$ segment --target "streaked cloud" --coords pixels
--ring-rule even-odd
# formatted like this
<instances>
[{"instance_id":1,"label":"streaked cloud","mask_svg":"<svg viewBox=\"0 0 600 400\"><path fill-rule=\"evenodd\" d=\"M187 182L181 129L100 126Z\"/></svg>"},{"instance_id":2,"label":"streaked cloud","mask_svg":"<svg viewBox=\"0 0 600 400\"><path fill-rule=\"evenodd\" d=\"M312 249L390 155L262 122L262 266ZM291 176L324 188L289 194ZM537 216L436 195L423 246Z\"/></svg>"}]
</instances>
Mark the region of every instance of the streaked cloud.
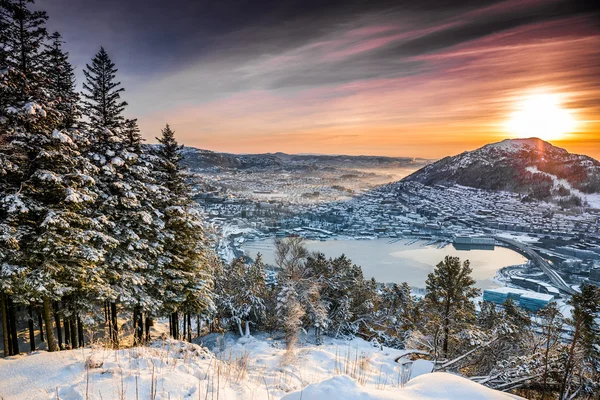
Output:
<instances>
[{"instance_id":1,"label":"streaked cloud","mask_svg":"<svg viewBox=\"0 0 600 400\"><path fill-rule=\"evenodd\" d=\"M559 93L581 123L578 130L561 142L571 149L582 149L600 159L600 30L597 12L583 3L566 1L510 0L501 2L466 2L459 7L430 1L422 3L371 2L367 5L291 1L263 4L243 15L246 11L219 5L215 11L208 3L184 3L179 11L169 8L161 22L152 3L142 11L152 25L141 28L122 43L114 39L115 31L90 24L101 32L94 36L113 42L104 44L110 53L112 44L122 72L131 114L138 117L146 137L152 140L164 123L169 122L187 145L233 152L262 152L271 151L401 155L435 157L456 153L508 135L502 128L513 104L529 92L542 89ZM201 12L223 18L222 26L202 26ZM72 52L80 60L82 44L94 41L93 36L76 39Z\"/></svg>"}]
</instances>

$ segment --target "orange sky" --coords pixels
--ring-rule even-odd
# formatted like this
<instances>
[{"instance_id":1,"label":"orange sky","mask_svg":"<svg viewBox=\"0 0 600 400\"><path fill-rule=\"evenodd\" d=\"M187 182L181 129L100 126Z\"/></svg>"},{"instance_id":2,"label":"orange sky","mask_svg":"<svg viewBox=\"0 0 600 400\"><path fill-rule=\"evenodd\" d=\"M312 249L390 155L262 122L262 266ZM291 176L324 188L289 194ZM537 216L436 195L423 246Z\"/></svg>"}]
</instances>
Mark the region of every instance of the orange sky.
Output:
<instances>
[{"instance_id":1,"label":"orange sky","mask_svg":"<svg viewBox=\"0 0 600 400\"><path fill-rule=\"evenodd\" d=\"M504 9L484 9L458 16L443 23L411 25L408 21L375 21L360 28L341 28L323 37L273 53L261 53L232 61L226 57L194 63L163 79L147 83L146 91L129 104L142 103L135 115L140 117L140 124L149 139L157 136L162 125L168 121L182 142L189 146L234 153L288 152L297 153L361 154L437 158L476 148L484 144L515 136L504 127L510 114L524 97L540 91L558 95L577 123L575 129L553 144L600 159L600 30L594 15L578 15L521 25L423 52L402 53L412 41L462 26L489 15L514 9L515 1L507 1ZM385 63L387 68L380 73L370 75L370 69L377 69ZM154 109L143 108L149 103L158 104ZM185 91L185 98L177 97Z\"/></svg>"}]
</instances>

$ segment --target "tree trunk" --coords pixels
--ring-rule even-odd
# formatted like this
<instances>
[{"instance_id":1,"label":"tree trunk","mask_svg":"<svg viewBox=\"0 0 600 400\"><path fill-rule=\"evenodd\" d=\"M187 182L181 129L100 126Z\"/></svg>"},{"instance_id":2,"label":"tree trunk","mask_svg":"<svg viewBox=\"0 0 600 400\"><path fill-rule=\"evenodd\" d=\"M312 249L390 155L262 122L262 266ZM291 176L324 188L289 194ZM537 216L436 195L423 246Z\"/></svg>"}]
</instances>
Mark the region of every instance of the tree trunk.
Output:
<instances>
[{"instance_id":1,"label":"tree trunk","mask_svg":"<svg viewBox=\"0 0 600 400\"><path fill-rule=\"evenodd\" d=\"M567 361L565 367L564 376L561 385L560 393L559 398L561 400L565 399L567 394L567 386L570 381L569 377L571 374L573 356L575 347L579 338L582 322L581 320L578 320L576 324L571 345L569 349Z\"/></svg>"},{"instance_id":2,"label":"tree trunk","mask_svg":"<svg viewBox=\"0 0 600 400\"><path fill-rule=\"evenodd\" d=\"M241 320L238 319L236 322L237 324L240 336L241 337L245 336L244 335L242 328Z\"/></svg>"},{"instance_id":3,"label":"tree trunk","mask_svg":"<svg viewBox=\"0 0 600 400\"><path fill-rule=\"evenodd\" d=\"M116 348L120 347L119 346L119 339L118 334L119 336L118 326L117 311L116 302L111 302L110 306L111 308L112 325L113 333L112 335L113 345Z\"/></svg>"},{"instance_id":4,"label":"tree trunk","mask_svg":"<svg viewBox=\"0 0 600 400\"><path fill-rule=\"evenodd\" d=\"M39 308L38 306L36 309L36 313L38 318L38 322L40 334L40 340L41 342L45 342L44 331L43 321L42 317L42 313Z\"/></svg>"},{"instance_id":5,"label":"tree trunk","mask_svg":"<svg viewBox=\"0 0 600 400\"><path fill-rule=\"evenodd\" d=\"M33 308L30 304L28 307L28 325L29 331L30 345L30 349L33 353L36 349L35 333L33 315Z\"/></svg>"},{"instance_id":6,"label":"tree trunk","mask_svg":"<svg viewBox=\"0 0 600 400\"><path fill-rule=\"evenodd\" d=\"M200 317L198 314L197 319L197 337L200 337L201 333Z\"/></svg>"},{"instance_id":7,"label":"tree trunk","mask_svg":"<svg viewBox=\"0 0 600 400\"><path fill-rule=\"evenodd\" d=\"M449 358L448 357L449 337L449 326L450 322L449 318L450 310L450 302L447 298L445 306L444 324L443 333L444 331L443 348L443 354L445 359Z\"/></svg>"},{"instance_id":8,"label":"tree trunk","mask_svg":"<svg viewBox=\"0 0 600 400\"><path fill-rule=\"evenodd\" d=\"M113 321L111 313L110 303L107 301L105 301L105 309L106 318L105 328L107 325L108 329L108 332L107 330L106 334L108 338L108 342L112 344L113 340L113 328L112 321Z\"/></svg>"},{"instance_id":9,"label":"tree trunk","mask_svg":"<svg viewBox=\"0 0 600 400\"><path fill-rule=\"evenodd\" d=\"M150 328L153 324L152 319L151 317L146 317L145 320L145 339L143 339L147 342L150 341Z\"/></svg>"},{"instance_id":10,"label":"tree trunk","mask_svg":"<svg viewBox=\"0 0 600 400\"><path fill-rule=\"evenodd\" d=\"M76 322L78 334L79 347L84 347L85 345L84 335L82 321L81 323L81 318L78 316L77 315Z\"/></svg>"},{"instance_id":11,"label":"tree trunk","mask_svg":"<svg viewBox=\"0 0 600 400\"><path fill-rule=\"evenodd\" d=\"M15 307L11 297L9 296L7 300L9 320L10 344L12 348L12 355L16 355L20 354L19 344L18 341L17 320Z\"/></svg>"},{"instance_id":12,"label":"tree trunk","mask_svg":"<svg viewBox=\"0 0 600 400\"><path fill-rule=\"evenodd\" d=\"M137 330L138 326L138 316L137 305L133 310L132 314L133 330L133 345L135 346L139 345Z\"/></svg>"},{"instance_id":13,"label":"tree trunk","mask_svg":"<svg viewBox=\"0 0 600 400\"><path fill-rule=\"evenodd\" d=\"M145 324L146 320L145 315L146 313L142 311L139 315L139 339L141 344L145 343Z\"/></svg>"},{"instance_id":14,"label":"tree trunk","mask_svg":"<svg viewBox=\"0 0 600 400\"><path fill-rule=\"evenodd\" d=\"M186 331L187 325L187 320L186 318L187 316L185 312L183 315L183 321L182 328L183 332L182 339L185 340L187 336L187 329Z\"/></svg>"},{"instance_id":15,"label":"tree trunk","mask_svg":"<svg viewBox=\"0 0 600 400\"><path fill-rule=\"evenodd\" d=\"M43 317L45 326L47 342L47 348L49 352L53 352L58 350L58 348L55 337L53 328L51 310L51 302L49 298L45 297L43 299Z\"/></svg>"},{"instance_id":16,"label":"tree trunk","mask_svg":"<svg viewBox=\"0 0 600 400\"><path fill-rule=\"evenodd\" d=\"M548 327L546 345L544 360L544 370L542 379L543 383L542 394L541 400L545 400L547 387L547 379L548 365L548 361L550 346L552 328L551 326L554 321L554 318L548 322Z\"/></svg>"},{"instance_id":17,"label":"tree trunk","mask_svg":"<svg viewBox=\"0 0 600 400\"><path fill-rule=\"evenodd\" d=\"M77 329L77 324L75 315L71 315L71 316L68 321L70 327L71 341L71 342L73 349L77 349L79 347L79 343Z\"/></svg>"},{"instance_id":18,"label":"tree trunk","mask_svg":"<svg viewBox=\"0 0 600 400\"><path fill-rule=\"evenodd\" d=\"M192 332L191 323L191 315L189 314L187 314L187 320L188 328L187 333L188 331L188 342L191 342L192 340L192 335L191 330Z\"/></svg>"},{"instance_id":19,"label":"tree trunk","mask_svg":"<svg viewBox=\"0 0 600 400\"><path fill-rule=\"evenodd\" d=\"M173 312L172 315L172 325L173 331L172 335L175 340L179 339L179 321L178 314L177 312Z\"/></svg>"},{"instance_id":20,"label":"tree trunk","mask_svg":"<svg viewBox=\"0 0 600 400\"><path fill-rule=\"evenodd\" d=\"M7 315L5 296L4 293L0 293L0 307L2 327L3 341L3 349L4 357L8 357L10 355L9 340L8 320Z\"/></svg>"},{"instance_id":21,"label":"tree trunk","mask_svg":"<svg viewBox=\"0 0 600 400\"><path fill-rule=\"evenodd\" d=\"M65 348L73 348L71 343L70 322L70 317L64 317L63 320L64 329L65 337L64 344L65 342Z\"/></svg>"},{"instance_id":22,"label":"tree trunk","mask_svg":"<svg viewBox=\"0 0 600 400\"><path fill-rule=\"evenodd\" d=\"M59 313L59 304L58 302L54 302L54 317L56 326L58 343L59 348L62 349L64 348L63 343L63 339L61 325Z\"/></svg>"}]
</instances>

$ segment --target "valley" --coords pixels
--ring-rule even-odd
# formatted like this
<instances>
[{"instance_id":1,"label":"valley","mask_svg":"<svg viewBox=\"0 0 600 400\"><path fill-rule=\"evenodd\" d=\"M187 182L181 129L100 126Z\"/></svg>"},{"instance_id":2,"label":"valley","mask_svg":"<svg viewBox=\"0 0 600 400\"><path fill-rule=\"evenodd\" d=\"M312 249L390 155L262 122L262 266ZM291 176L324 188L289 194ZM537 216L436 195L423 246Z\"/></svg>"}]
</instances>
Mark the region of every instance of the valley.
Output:
<instances>
[{"instance_id":1,"label":"valley","mask_svg":"<svg viewBox=\"0 0 600 400\"><path fill-rule=\"evenodd\" d=\"M203 191L195 197L207 214L220 256L228 260L238 257L256 255L243 249L271 238L298 235L313 241L380 239L392 243L402 240L408 243L419 240L420 245L441 248L449 246L464 252L463 258L469 258L469 251L478 248L492 250L496 247L510 247L515 251L523 250L510 244L510 239L527 247L531 254L536 254L569 283L563 292L567 294L583 282L600 282L600 193L582 193L573 177L565 175L553 187L571 188L568 196L582 196L579 205L564 203L565 192L557 193L543 200L534 198L522 188L504 186L496 191L498 177L486 175L487 166L478 172L489 179L483 188L478 179L469 187L461 173L474 174L484 155L488 158L484 165L496 165L505 161L509 154L516 155L512 169L506 174L528 173L545 180L550 173L540 171L531 165L541 165L534 156L540 147L538 140L516 140L486 146L482 149L430 163L423 160L399 159L371 160L367 157L361 157L361 171L346 169L355 164L350 157L337 157L335 163L330 157L312 156L299 162L274 162L272 156L254 155L250 164L228 162L226 168L221 165L186 161ZM589 172L584 180L594 182L600 169L597 161L569 154L542 141L543 157L563 157L566 165L581 159ZM520 266L519 274L524 277L536 277L542 272L534 261ZM424 167L405 178L401 176L409 169ZM552 285L552 280L542 274L542 281ZM339 187L349 188L345 193L340 193ZM207 192L205 184L215 189ZM338 256L326 250L326 255ZM514 267L508 263L502 267ZM306 195L318 192L317 196Z\"/></svg>"}]
</instances>

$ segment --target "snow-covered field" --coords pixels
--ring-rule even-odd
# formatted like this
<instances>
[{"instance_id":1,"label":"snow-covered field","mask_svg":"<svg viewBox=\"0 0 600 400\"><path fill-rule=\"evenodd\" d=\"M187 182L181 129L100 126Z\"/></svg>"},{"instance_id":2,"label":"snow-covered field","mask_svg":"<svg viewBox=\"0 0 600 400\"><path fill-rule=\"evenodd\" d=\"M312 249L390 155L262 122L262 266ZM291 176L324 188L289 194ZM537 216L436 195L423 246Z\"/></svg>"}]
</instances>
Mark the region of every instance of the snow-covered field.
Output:
<instances>
[{"instance_id":1,"label":"snow-covered field","mask_svg":"<svg viewBox=\"0 0 600 400\"><path fill-rule=\"evenodd\" d=\"M213 335L206 338L213 351L201 346L173 340L157 340L151 346L119 350L111 350L100 348L49 353L43 352L0 360L0 398L7 400L56 399L68 400L83 399L224 399L288 400L299 399L397 399L401 400L454 399L512 399L516 397L492 390L460 377L444 373L427 373L427 364L416 367L410 380L403 385L410 375L410 369L404 369L395 361L404 351L377 347L360 339L349 341L326 339L323 346L300 345L291 357L284 349L283 341L268 337L236 339L232 336Z\"/></svg>"}]
</instances>

